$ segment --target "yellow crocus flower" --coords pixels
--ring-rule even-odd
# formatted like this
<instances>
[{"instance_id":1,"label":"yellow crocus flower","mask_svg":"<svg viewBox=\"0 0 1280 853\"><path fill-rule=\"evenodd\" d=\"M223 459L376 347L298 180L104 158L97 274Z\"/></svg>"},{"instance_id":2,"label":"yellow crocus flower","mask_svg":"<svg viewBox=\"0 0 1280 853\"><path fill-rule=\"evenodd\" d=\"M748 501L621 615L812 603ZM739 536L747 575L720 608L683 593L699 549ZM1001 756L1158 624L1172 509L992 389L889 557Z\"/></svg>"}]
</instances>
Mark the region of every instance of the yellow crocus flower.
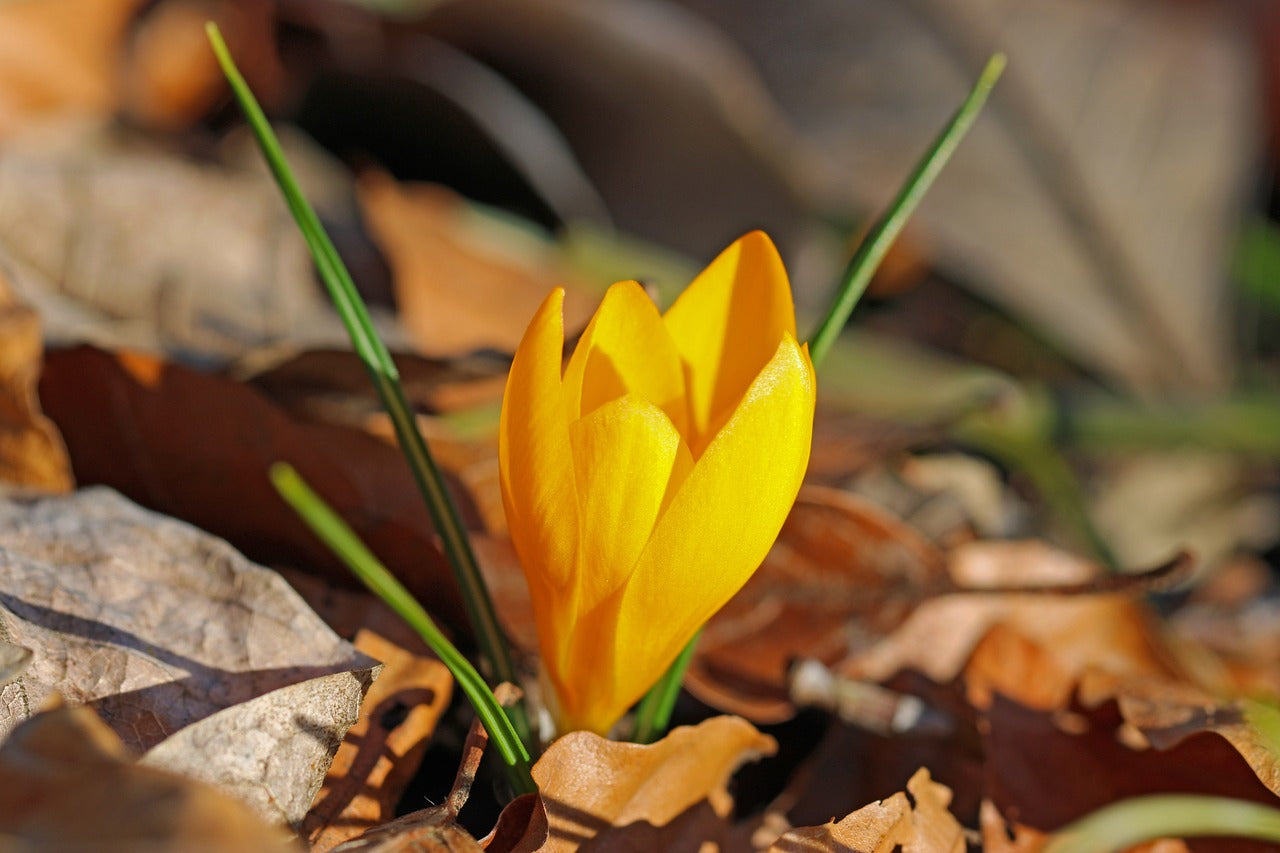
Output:
<instances>
[{"instance_id":1,"label":"yellow crocus flower","mask_svg":"<svg viewBox=\"0 0 1280 853\"><path fill-rule=\"evenodd\" d=\"M561 732L583 729L603 734L653 685L699 628L738 591L764 559L791 507L808 463L816 385L807 346L797 343L791 290L781 260L769 237L757 231L738 239L704 270L663 315L635 281L611 285L562 372L564 338L561 289L553 292L539 308L516 352L506 387L500 422L501 487L510 533L529 586L553 711Z\"/></svg>"}]
</instances>

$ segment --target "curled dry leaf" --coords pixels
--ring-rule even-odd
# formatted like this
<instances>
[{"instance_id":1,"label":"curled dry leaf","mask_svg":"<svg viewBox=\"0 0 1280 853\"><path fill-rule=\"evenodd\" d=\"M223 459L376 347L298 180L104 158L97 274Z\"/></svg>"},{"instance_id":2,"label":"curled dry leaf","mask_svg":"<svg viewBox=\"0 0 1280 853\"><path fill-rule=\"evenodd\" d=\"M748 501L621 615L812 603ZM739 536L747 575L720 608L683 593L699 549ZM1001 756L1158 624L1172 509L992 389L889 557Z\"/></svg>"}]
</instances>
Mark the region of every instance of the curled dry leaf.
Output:
<instances>
[{"instance_id":1,"label":"curled dry leaf","mask_svg":"<svg viewBox=\"0 0 1280 853\"><path fill-rule=\"evenodd\" d=\"M13 297L7 282L0 272L0 484L4 483L56 492L69 490L73 484L69 459L58 432L40 410L36 389L42 355L42 345L39 320L35 312L21 304Z\"/></svg>"},{"instance_id":2,"label":"curled dry leaf","mask_svg":"<svg viewBox=\"0 0 1280 853\"><path fill-rule=\"evenodd\" d=\"M906 793L900 792L887 799L865 806L837 822L833 821L822 826L798 828L786 832L769 847L770 853L805 853L809 851L865 851L869 853L962 853L965 849L965 831L947 808L951 800L951 791L945 786L933 781L927 769L921 768L909 780Z\"/></svg>"},{"instance_id":3,"label":"curled dry leaf","mask_svg":"<svg viewBox=\"0 0 1280 853\"><path fill-rule=\"evenodd\" d=\"M372 631L362 628L355 638L355 648L384 664L381 674L365 696L358 721L348 731L326 776L325 784L299 830L313 853L321 853L391 819L405 788L418 769L430 738L450 700L453 680L446 667L436 659L413 654Z\"/></svg>"},{"instance_id":4,"label":"curled dry leaf","mask_svg":"<svg viewBox=\"0 0 1280 853\"><path fill-rule=\"evenodd\" d=\"M197 850L213 853L297 850L289 834L266 823L248 807L211 786L136 762L114 732L89 708L54 707L22 723L0 747L0 838L22 850Z\"/></svg>"},{"instance_id":5,"label":"curled dry leaf","mask_svg":"<svg viewBox=\"0 0 1280 853\"><path fill-rule=\"evenodd\" d=\"M435 355L455 355L481 348L513 352L538 306L553 287L567 287L565 313L567 328L580 328L590 318L594 300L582 285L573 286L571 270L558 260L553 245L494 221L485 228L476 212L446 188L429 185L401 185L383 172L369 172L359 181L359 199L374 236L390 260L400 318L420 352Z\"/></svg>"},{"instance_id":6,"label":"curled dry leaf","mask_svg":"<svg viewBox=\"0 0 1280 853\"><path fill-rule=\"evenodd\" d=\"M749 583L707 624L685 683L700 700L762 723L783 721L795 713L787 685L790 665L799 658L815 659L830 664L843 659L894 629L926 594L947 582L942 555L911 528L877 507L844 492L815 486L803 487L774 547Z\"/></svg>"},{"instance_id":7,"label":"curled dry leaf","mask_svg":"<svg viewBox=\"0 0 1280 853\"><path fill-rule=\"evenodd\" d=\"M730 776L742 764L774 753L777 743L743 720L728 716L712 718L692 727L678 727L657 743L646 745L612 742L588 732L573 732L552 743L532 770L540 792L534 797L517 799L505 810L487 848L491 851L542 851L546 853L593 850L695 850L707 843L723 848L732 800L726 789Z\"/></svg>"},{"instance_id":8,"label":"curled dry leaf","mask_svg":"<svg viewBox=\"0 0 1280 853\"><path fill-rule=\"evenodd\" d=\"M1128 797L1157 793L1196 793L1250 800L1273 807L1280 806L1280 797L1267 788L1245 758L1227 739L1209 731L1196 732L1162 749L1152 745L1125 719L1116 700L1109 700L1089 709L1077 703L1065 711L1045 711L1027 708L997 694L985 714L982 731L987 795L1006 818L1041 831L1052 831L1101 807ZM1187 845L1194 850L1215 850L1194 839Z\"/></svg>"},{"instance_id":9,"label":"curled dry leaf","mask_svg":"<svg viewBox=\"0 0 1280 853\"><path fill-rule=\"evenodd\" d=\"M862 652L853 654L838 667L847 676L881 681L904 669L918 670L939 683L950 682L961 674L983 637L997 624L1007 625L1023 637L1048 651L1069 677L1094 667L1117 673L1164 675L1178 680L1184 674L1163 641L1152 614L1129 594L1081 595L982 593L971 591L961 595L948 595L925 601L889 636ZM950 556L950 574L955 583L971 590L987 586L1047 586L1087 584L1100 573L1095 565L1039 542L990 542L973 542L959 547Z\"/></svg>"},{"instance_id":10,"label":"curled dry leaf","mask_svg":"<svg viewBox=\"0 0 1280 853\"><path fill-rule=\"evenodd\" d=\"M144 762L208 781L240 797L272 823L295 823L306 813L345 731L354 721L377 664L332 633L276 573L251 563L224 542L179 522L142 510L111 491L98 488L63 497L0 504L0 632L34 652L22 677L0 688L0 734L9 732L54 693L96 709L128 747L145 753Z\"/></svg>"},{"instance_id":11,"label":"curled dry leaf","mask_svg":"<svg viewBox=\"0 0 1280 853\"><path fill-rule=\"evenodd\" d=\"M38 2L6 2L0 9L0 128L0 137L9 137L35 121L59 114L106 115L115 106L118 52L128 24L144 0L103 0L89 4L78 0L42 0Z\"/></svg>"},{"instance_id":12,"label":"curled dry leaf","mask_svg":"<svg viewBox=\"0 0 1280 853\"><path fill-rule=\"evenodd\" d=\"M202 165L109 141L100 130L51 143L6 146L0 157L0 260L19 298L39 312L47 341L57 345L90 342L103 346L175 352L217 364L242 355L246 349L289 342L333 345L346 340L346 333L316 287L306 247L266 171Z\"/></svg>"},{"instance_id":13,"label":"curled dry leaf","mask_svg":"<svg viewBox=\"0 0 1280 853\"><path fill-rule=\"evenodd\" d=\"M465 624L462 608L446 562L434 540L429 516L400 452L384 442L348 428L296 422L256 391L232 381L134 354L115 355L84 347L50 354L40 386L41 398L50 416L61 428L81 483L106 483L149 507L183 519L226 538L256 558L313 568L339 584L356 585L348 570L319 543L273 489L265 472L277 460L289 461L421 600L429 602L433 616L455 626ZM466 514L465 496L455 492Z\"/></svg>"}]
</instances>

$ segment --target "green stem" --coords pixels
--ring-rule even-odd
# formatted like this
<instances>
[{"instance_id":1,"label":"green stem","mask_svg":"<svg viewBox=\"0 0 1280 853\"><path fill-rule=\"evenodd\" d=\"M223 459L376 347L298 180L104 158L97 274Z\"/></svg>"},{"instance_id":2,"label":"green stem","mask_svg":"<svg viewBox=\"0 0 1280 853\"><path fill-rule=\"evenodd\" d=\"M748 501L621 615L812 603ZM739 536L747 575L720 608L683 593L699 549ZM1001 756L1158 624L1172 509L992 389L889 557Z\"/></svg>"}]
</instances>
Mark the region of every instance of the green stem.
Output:
<instances>
[{"instance_id":1,"label":"green stem","mask_svg":"<svg viewBox=\"0 0 1280 853\"><path fill-rule=\"evenodd\" d=\"M350 335L354 349L365 366L393 424L398 441L423 497L456 579L482 658L496 680L518 683L515 668L463 524L441 474L419 430L389 352L376 333L367 310L347 270L309 202L305 198L288 165L283 152L261 108L239 72L215 23L206 23L208 37L228 82L258 141L268 165L305 240L322 279ZM529 729L522 705L511 710L522 736L529 742Z\"/></svg>"},{"instance_id":2,"label":"green stem","mask_svg":"<svg viewBox=\"0 0 1280 853\"><path fill-rule=\"evenodd\" d=\"M415 630L448 668L471 703L506 765L513 787L518 794L536 791L530 772L530 757L522 739L478 672L438 628L428 614L398 580L378 560L353 531L306 483L291 465L277 462L270 468L270 477L277 490L319 538L340 557L357 577Z\"/></svg>"},{"instance_id":3,"label":"green stem","mask_svg":"<svg viewBox=\"0 0 1280 853\"><path fill-rule=\"evenodd\" d=\"M991 57L968 96L912 172L885 213L877 220L858 248L846 269L840 286L823 320L810 337L810 354L815 367L821 363L861 297L879 265L921 200L974 122L1006 64L1005 54L997 53Z\"/></svg>"},{"instance_id":4,"label":"green stem","mask_svg":"<svg viewBox=\"0 0 1280 853\"><path fill-rule=\"evenodd\" d=\"M1195 795L1153 795L1128 799L1103 808L1056 832L1043 853L1103 853L1125 849L1146 841L1161 838L1182 838L1200 836L1235 836L1280 843L1280 810L1252 802L1227 798Z\"/></svg>"},{"instance_id":5,"label":"green stem","mask_svg":"<svg viewBox=\"0 0 1280 853\"><path fill-rule=\"evenodd\" d=\"M665 673L643 698L637 708L636 724L633 741L643 744L652 743L663 735L668 727L685 673L691 661L701 631L699 631L682 650Z\"/></svg>"}]
</instances>

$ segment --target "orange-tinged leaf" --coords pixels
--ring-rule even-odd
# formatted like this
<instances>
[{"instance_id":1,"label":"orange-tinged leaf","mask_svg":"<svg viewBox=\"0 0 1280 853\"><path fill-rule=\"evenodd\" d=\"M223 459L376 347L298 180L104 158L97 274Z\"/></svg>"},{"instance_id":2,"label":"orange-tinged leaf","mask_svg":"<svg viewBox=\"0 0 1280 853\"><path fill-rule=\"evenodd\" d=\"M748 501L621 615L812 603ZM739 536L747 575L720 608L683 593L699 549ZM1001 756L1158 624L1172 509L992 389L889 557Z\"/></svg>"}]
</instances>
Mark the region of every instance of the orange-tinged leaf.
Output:
<instances>
[{"instance_id":1,"label":"orange-tinged leaf","mask_svg":"<svg viewBox=\"0 0 1280 853\"><path fill-rule=\"evenodd\" d=\"M570 285L565 307L570 327L580 327L589 316L592 302L585 287L572 285L570 271L557 261L550 246L532 247L528 234L516 241L492 231L477 234L474 214L461 198L442 187L426 185L402 185L381 172L364 173L358 184L359 200L374 237L389 259L400 319L420 351L434 355L452 355L484 348L512 351L519 340L531 315L549 288Z\"/></svg>"},{"instance_id":2,"label":"orange-tinged leaf","mask_svg":"<svg viewBox=\"0 0 1280 853\"><path fill-rule=\"evenodd\" d=\"M714 717L696 726L676 728L655 744L645 745L611 742L588 732L572 732L553 743L532 770L540 791L531 813L528 801L514 803L506 822L528 821L523 834L500 822L495 834L511 846L487 849L565 853L583 848L650 850L697 849L700 843L723 845L729 826L727 819L733 802L725 787L734 771L744 763L774 753L776 742L737 717Z\"/></svg>"},{"instance_id":3,"label":"orange-tinged leaf","mask_svg":"<svg viewBox=\"0 0 1280 853\"><path fill-rule=\"evenodd\" d=\"M17 302L11 295L6 281L0 276L0 482L51 491L68 491L73 485L70 463L62 439L53 425L41 412L36 390L42 355L39 318L33 310Z\"/></svg>"},{"instance_id":4,"label":"orange-tinged leaf","mask_svg":"<svg viewBox=\"0 0 1280 853\"><path fill-rule=\"evenodd\" d=\"M963 828L947 809L951 799L951 791L945 786L933 781L927 769L920 768L907 783L908 794L900 792L885 800L867 805L844 818L818 827L796 828L782 835L769 849L771 853L789 853L802 850L825 851L847 850L871 853L960 853L965 850L965 834Z\"/></svg>"}]
</instances>

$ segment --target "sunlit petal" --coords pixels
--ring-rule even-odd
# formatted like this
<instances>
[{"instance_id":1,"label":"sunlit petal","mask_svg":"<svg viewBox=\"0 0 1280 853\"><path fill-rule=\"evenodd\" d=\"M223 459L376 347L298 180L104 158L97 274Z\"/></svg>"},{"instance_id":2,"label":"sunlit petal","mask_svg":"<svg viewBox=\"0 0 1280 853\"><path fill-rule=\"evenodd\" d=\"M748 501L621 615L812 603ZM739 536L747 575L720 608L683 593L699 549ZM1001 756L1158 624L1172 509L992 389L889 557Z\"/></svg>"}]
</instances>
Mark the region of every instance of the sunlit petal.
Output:
<instances>
[{"instance_id":1,"label":"sunlit petal","mask_svg":"<svg viewBox=\"0 0 1280 853\"><path fill-rule=\"evenodd\" d=\"M695 458L732 411L758 373L771 358L785 332L795 336L794 308L785 269L774 245L766 235L757 231L745 235L720 254L692 283L666 313L663 320L685 364L685 376L691 416L690 441Z\"/></svg>"},{"instance_id":2,"label":"sunlit petal","mask_svg":"<svg viewBox=\"0 0 1280 853\"><path fill-rule=\"evenodd\" d=\"M562 289L549 295L537 312L516 351L505 390L499 429L499 458L501 491L513 544L527 574L535 573L555 586L566 586L572 579L578 532L578 502L567 423L564 418L561 391L561 354L563 347Z\"/></svg>"}]
</instances>

